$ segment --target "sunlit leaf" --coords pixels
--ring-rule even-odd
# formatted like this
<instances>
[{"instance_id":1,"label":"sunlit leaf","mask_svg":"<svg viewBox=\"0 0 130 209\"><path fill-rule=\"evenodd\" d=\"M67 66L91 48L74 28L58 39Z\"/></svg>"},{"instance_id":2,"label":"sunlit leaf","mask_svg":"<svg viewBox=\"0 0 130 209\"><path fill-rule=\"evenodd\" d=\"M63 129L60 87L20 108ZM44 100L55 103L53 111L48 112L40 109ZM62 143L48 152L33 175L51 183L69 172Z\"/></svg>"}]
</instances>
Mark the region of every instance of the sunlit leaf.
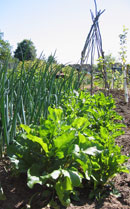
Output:
<instances>
[{"instance_id":1,"label":"sunlit leaf","mask_svg":"<svg viewBox=\"0 0 130 209\"><path fill-rule=\"evenodd\" d=\"M41 145L41 146L46 153L48 153L48 148L47 144L43 142L42 138L29 134L27 136L28 139L34 142L36 142Z\"/></svg>"},{"instance_id":2,"label":"sunlit leaf","mask_svg":"<svg viewBox=\"0 0 130 209\"><path fill-rule=\"evenodd\" d=\"M29 170L28 168L27 175L27 184L29 188L33 188L34 185L38 183L38 184L42 185L42 180L40 179L40 175L38 171L39 169L40 168L36 165L33 165Z\"/></svg>"},{"instance_id":3,"label":"sunlit leaf","mask_svg":"<svg viewBox=\"0 0 130 209\"><path fill-rule=\"evenodd\" d=\"M60 176L61 172L60 170L56 170L54 171L49 175L54 179L56 179Z\"/></svg>"},{"instance_id":4,"label":"sunlit leaf","mask_svg":"<svg viewBox=\"0 0 130 209\"><path fill-rule=\"evenodd\" d=\"M75 133L76 132L72 131L69 133L65 133L55 139L54 138L54 143L57 148L60 148L67 147L67 144L71 142L73 142L73 141L75 137Z\"/></svg>"},{"instance_id":5,"label":"sunlit leaf","mask_svg":"<svg viewBox=\"0 0 130 209\"><path fill-rule=\"evenodd\" d=\"M90 147L82 152L84 152L86 154L95 156L97 153L101 153L103 151L98 150L94 145L94 147Z\"/></svg>"},{"instance_id":6,"label":"sunlit leaf","mask_svg":"<svg viewBox=\"0 0 130 209\"><path fill-rule=\"evenodd\" d=\"M20 128L22 128L29 134L31 130L32 129L28 126L24 124L19 125L22 127Z\"/></svg>"}]
</instances>

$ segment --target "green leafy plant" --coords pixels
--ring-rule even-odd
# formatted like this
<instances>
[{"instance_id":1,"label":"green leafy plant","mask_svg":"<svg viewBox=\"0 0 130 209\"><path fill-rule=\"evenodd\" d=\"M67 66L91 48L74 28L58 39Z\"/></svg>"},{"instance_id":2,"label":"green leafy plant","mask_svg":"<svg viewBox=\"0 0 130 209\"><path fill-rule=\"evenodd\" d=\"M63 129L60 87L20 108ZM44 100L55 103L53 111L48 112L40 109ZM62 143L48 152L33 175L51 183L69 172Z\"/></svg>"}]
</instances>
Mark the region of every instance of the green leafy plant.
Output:
<instances>
[{"instance_id":1,"label":"green leafy plant","mask_svg":"<svg viewBox=\"0 0 130 209\"><path fill-rule=\"evenodd\" d=\"M62 66L52 62L51 60L49 61L37 60L33 62L29 61L24 61L20 63L13 63L11 70L9 67L9 63L7 59L4 64L0 65L0 130L1 128L0 135L0 154L3 152L4 148L10 144L16 136L17 128L21 123L29 125L30 124L38 124L41 116L47 118L48 112L48 107L55 105L57 108L61 103L61 101L64 96L64 94L69 95L71 90L77 89L77 73L70 66L68 71L68 66L66 72L64 70L64 78L56 78L57 73L61 71Z\"/></svg>"},{"instance_id":2,"label":"green leafy plant","mask_svg":"<svg viewBox=\"0 0 130 209\"><path fill-rule=\"evenodd\" d=\"M115 103L111 97L106 97L102 94L103 93L91 96L83 91L79 92L73 91L68 98L65 94L61 108L55 108L49 107L48 109L49 113L46 119L42 117L39 125L33 125L28 126L24 124L20 125L24 132L19 133L13 144L8 147L8 155L9 155L13 165L14 173L18 174L22 172L27 173L27 184L31 189L35 184L39 184L45 187L48 192L50 204L54 203L55 196L58 197L62 205L66 206L70 204L71 199L71 195L76 195L76 189L79 187L83 187L82 181L85 180L87 185L91 185L92 190L91 193L95 193L105 185L112 177L121 172L129 172L123 165L128 158L127 156L121 155L121 148L116 145L114 139L124 132L120 129L124 126L118 122L122 118L114 111Z\"/></svg>"},{"instance_id":3,"label":"green leafy plant","mask_svg":"<svg viewBox=\"0 0 130 209\"><path fill-rule=\"evenodd\" d=\"M26 132L26 134L22 134L17 140L17 142L9 147L9 154L12 153L11 159L15 165L15 169L19 172L27 172L28 180L28 185L31 189L36 183L46 186L51 193L55 193L56 192L60 200L63 205L67 205L70 201L70 193L74 191L74 187L78 187L81 183L81 177L77 169L72 168L73 160L72 156L75 149L75 131L70 129L70 128L62 119L62 109L55 109L49 108L50 113L47 120L41 119L40 126L35 126L30 128L29 126L25 125L20 125Z\"/></svg>"}]
</instances>

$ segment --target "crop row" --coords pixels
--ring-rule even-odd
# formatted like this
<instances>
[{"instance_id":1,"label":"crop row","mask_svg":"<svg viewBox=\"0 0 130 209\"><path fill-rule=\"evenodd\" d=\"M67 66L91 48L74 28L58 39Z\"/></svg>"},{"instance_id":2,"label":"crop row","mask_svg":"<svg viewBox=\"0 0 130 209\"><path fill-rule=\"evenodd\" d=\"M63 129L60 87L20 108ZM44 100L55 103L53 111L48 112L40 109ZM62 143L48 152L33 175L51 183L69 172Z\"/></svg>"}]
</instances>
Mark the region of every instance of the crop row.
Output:
<instances>
[{"instance_id":1,"label":"crop row","mask_svg":"<svg viewBox=\"0 0 130 209\"><path fill-rule=\"evenodd\" d=\"M66 206L70 204L72 198L78 198L79 188L87 187L91 187L90 196L92 197L118 173L123 172L128 172L128 171L123 164L129 158L121 154L121 148L115 144L115 138L124 133L122 130L123 125L119 122L123 119L114 111L115 105L114 101L111 96L105 97L103 93L97 94L90 96L90 94L83 91L73 91L70 91L69 95L65 94L62 98L60 105L56 107L49 107L48 109L49 113L46 118L41 116L39 124L29 123L31 125L21 124L21 128L19 128L15 139L12 144L7 147L8 154L11 160L14 174L18 174L23 173L27 174L27 184L31 189L36 184L40 184L43 189L42 193L42 197L46 204L49 202L51 206L56 207L56 198L57 196L62 205Z\"/></svg>"},{"instance_id":2,"label":"crop row","mask_svg":"<svg viewBox=\"0 0 130 209\"><path fill-rule=\"evenodd\" d=\"M0 65L0 150L1 156L5 146L9 145L12 142L16 135L17 130L17 126L23 123L28 125L31 123L38 124L41 116L46 118L48 113L48 107L53 105L58 106L61 102L61 100L64 94L69 95L70 90L76 89L80 84L80 80L77 84L77 73L71 68L65 68L64 73L64 78L60 77L56 80L56 75L61 71L63 67L59 65L54 64L50 61L46 62L41 61L37 60L39 61L29 63L23 62L24 63L14 64L10 70L9 68L9 64L7 60L4 65Z\"/></svg>"}]
</instances>

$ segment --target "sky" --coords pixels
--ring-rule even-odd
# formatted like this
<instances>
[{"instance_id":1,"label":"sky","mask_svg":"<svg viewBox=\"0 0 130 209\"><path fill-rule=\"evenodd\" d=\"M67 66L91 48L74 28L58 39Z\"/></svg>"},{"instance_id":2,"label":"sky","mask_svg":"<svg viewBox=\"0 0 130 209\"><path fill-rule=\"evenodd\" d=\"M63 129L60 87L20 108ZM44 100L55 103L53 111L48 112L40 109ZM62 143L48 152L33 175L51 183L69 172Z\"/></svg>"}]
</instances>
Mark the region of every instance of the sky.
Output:
<instances>
[{"instance_id":1,"label":"sky","mask_svg":"<svg viewBox=\"0 0 130 209\"><path fill-rule=\"evenodd\" d=\"M0 31L4 33L4 40L8 40L12 48L13 53L17 47L17 44L21 42L22 40L27 39L31 40L36 48L37 52L38 58L42 52L47 59L47 57L52 54L52 55L56 52L55 56L58 63L69 64L79 63L81 56L81 52L83 48L92 23L90 8L94 14L95 9L94 4L94 0L0 0ZM119 56L120 44L119 34L121 34L123 30L123 25L129 29L127 37L127 62L130 63L130 0L97 0L97 4L98 10L105 10L105 12L100 16L99 21L100 30L102 38L103 48L105 55L112 53L113 56L118 60Z\"/></svg>"}]
</instances>

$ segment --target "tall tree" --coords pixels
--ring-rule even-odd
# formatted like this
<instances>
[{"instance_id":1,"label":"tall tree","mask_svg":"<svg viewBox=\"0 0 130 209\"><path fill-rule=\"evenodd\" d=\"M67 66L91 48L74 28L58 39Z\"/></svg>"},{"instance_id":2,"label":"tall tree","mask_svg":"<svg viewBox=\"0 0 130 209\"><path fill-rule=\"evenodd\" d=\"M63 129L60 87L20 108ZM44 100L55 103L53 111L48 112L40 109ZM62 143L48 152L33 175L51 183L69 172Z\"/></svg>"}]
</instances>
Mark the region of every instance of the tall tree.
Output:
<instances>
[{"instance_id":1,"label":"tall tree","mask_svg":"<svg viewBox=\"0 0 130 209\"><path fill-rule=\"evenodd\" d=\"M27 60L27 61L30 60L34 60L36 57L36 50L34 45L32 41L30 40L24 39L22 42L18 43L18 45L14 53L14 57L19 59L20 61Z\"/></svg>"},{"instance_id":2,"label":"tall tree","mask_svg":"<svg viewBox=\"0 0 130 209\"><path fill-rule=\"evenodd\" d=\"M6 59L11 58L11 47L9 43L3 39L4 34L0 32L0 61L1 63L5 61Z\"/></svg>"}]
</instances>

